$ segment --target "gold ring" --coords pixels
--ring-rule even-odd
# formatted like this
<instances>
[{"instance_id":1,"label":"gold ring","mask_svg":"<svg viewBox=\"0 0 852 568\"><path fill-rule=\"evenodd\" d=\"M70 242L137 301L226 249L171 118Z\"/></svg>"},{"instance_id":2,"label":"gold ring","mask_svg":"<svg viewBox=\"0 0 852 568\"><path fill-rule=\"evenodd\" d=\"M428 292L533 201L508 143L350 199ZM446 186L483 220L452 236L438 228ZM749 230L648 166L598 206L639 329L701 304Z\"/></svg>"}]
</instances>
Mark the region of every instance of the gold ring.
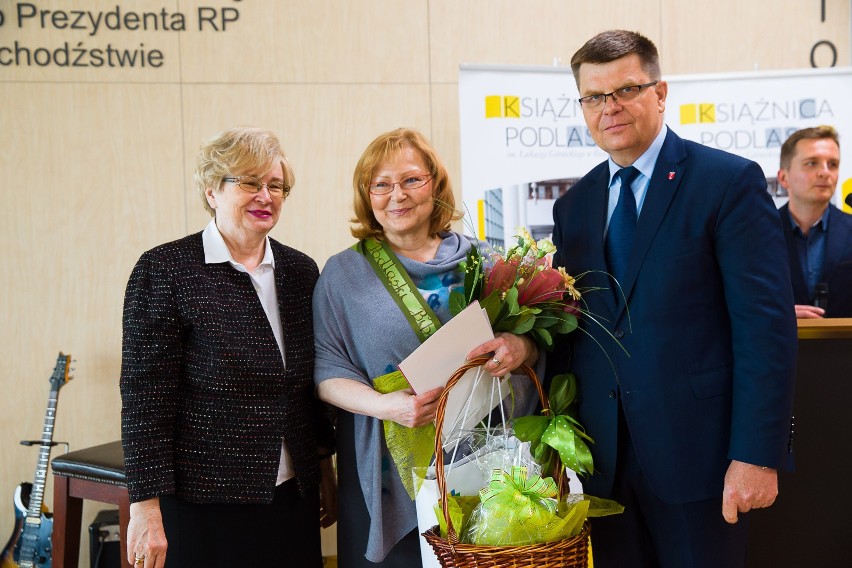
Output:
<instances>
[{"instance_id":1,"label":"gold ring","mask_svg":"<svg viewBox=\"0 0 852 568\"><path fill-rule=\"evenodd\" d=\"M145 555L141 555L136 554L134 564L144 564L145 559Z\"/></svg>"}]
</instances>

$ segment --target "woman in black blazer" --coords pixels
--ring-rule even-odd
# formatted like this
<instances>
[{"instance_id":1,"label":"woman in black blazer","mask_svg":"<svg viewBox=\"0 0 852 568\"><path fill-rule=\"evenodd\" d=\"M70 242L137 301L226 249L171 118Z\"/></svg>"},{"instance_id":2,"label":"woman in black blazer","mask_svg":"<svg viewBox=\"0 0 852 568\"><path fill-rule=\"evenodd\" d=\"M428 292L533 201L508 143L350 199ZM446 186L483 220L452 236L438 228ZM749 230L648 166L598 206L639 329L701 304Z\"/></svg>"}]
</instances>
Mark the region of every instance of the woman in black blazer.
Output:
<instances>
[{"instance_id":1,"label":"woman in black blazer","mask_svg":"<svg viewBox=\"0 0 852 568\"><path fill-rule=\"evenodd\" d=\"M316 263L304 254L268 238L295 178L274 134L260 129L236 128L220 134L201 147L195 177L204 205L214 218L204 231L144 252L131 275L125 294L121 383L123 448L131 503L127 558L138 568L176 568L236 565L271 566L275 565L320 566L320 481L323 489L323 526L334 522L334 475L329 458L333 444L330 425L314 393L312 374L314 365L311 296L318 274Z\"/></svg>"}]
</instances>

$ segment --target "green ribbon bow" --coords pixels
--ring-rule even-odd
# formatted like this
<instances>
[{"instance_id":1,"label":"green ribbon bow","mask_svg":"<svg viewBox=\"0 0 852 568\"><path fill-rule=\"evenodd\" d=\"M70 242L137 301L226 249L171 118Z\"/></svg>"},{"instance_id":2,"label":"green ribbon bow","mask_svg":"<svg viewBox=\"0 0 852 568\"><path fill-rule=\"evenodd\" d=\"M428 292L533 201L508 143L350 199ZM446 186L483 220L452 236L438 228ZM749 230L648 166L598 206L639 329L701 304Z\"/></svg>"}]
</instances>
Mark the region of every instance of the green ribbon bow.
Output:
<instances>
[{"instance_id":1,"label":"green ribbon bow","mask_svg":"<svg viewBox=\"0 0 852 568\"><path fill-rule=\"evenodd\" d=\"M521 440L530 442L533 456L542 466L545 473L552 470L554 457L553 452L558 452L563 467L567 467L579 474L589 474L593 472L593 458L586 442L594 443L593 439L588 436L580 423L567 413L569 408L576 398L576 378L572 373L553 376L549 396L551 411L542 416L527 416L516 419L513 424L515 435Z\"/></svg>"},{"instance_id":2,"label":"green ribbon bow","mask_svg":"<svg viewBox=\"0 0 852 568\"><path fill-rule=\"evenodd\" d=\"M522 466L513 466L510 473L500 469L494 469L488 485L480 491L480 500L484 503L494 499L505 501L509 505L516 509L519 504L531 509L535 503L545 507L550 513L556 512L556 502L551 500L558 495L558 487L551 477L543 478L537 475L527 478L527 468Z\"/></svg>"},{"instance_id":3,"label":"green ribbon bow","mask_svg":"<svg viewBox=\"0 0 852 568\"><path fill-rule=\"evenodd\" d=\"M499 469L494 470L488 485L480 491L481 504L474 513L469 532L466 536L470 542L478 545L497 546L522 545L536 542L543 534L547 533L552 525L560 520L557 514L558 504L557 500L558 488L552 478L542 478L537 475L527 478L527 468L513 466L510 473Z\"/></svg>"}]
</instances>

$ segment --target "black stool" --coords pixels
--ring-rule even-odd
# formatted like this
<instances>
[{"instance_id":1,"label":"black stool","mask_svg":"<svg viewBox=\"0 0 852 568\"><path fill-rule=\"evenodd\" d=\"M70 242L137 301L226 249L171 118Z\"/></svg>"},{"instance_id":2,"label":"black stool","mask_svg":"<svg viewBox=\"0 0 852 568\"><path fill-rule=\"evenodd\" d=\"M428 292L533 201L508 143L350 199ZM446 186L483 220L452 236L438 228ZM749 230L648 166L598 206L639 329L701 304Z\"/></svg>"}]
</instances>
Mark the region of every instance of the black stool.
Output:
<instances>
[{"instance_id":1,"label":"black stool","mask_svg":"<svg viewBox=\"0 0 852 568\"><path fill-rule=\"evenodd\" d=\"M52 568L78 568L79 557L83 499L89 499L119 506L119 514L121 557L121 568L133 568L127 561L126 547L129 516L129 499L126 483L122 445L118 441L68 453L54 458L51 464L54 477L54 516L52 542Z\"/></svg>"}]
</instances>

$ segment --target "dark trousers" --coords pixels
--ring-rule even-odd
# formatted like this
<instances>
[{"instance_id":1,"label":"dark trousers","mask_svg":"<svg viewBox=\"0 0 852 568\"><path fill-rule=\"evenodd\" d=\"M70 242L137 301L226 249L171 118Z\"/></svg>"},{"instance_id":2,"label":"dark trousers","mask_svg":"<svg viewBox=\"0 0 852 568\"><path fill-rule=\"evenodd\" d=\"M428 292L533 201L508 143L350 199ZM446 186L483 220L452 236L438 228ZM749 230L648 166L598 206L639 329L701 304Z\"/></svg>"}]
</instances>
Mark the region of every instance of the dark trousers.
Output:
<instances>
[{"instance_id":1,"label":"dark trousers","mask_svg":"<svg viewBox=\"0 0 852 568\"><path fill-rule=\"evenodd\" d=\"M322 566L318 491L306 497L300 496L295 478L277 486L272 504L195 504L171 495L159 497L168 546L165 568L206 568L222 566L248 566L309 568Z\"/></svg>"},{"instance_id":2,"label":"dark trousers","mask_svg":"<svg viewBox=\"0 0 852 568\"><path fill-rule=\"evenodd\" d=\"M341 411L338 415L337 429L338 485L339 511L337 529L337 548L339 568L418 568L422 566L420 551L419 533L416 528L394 546L383 561L379 563L372 563L365 558L370 526L370 517L363 494L357 472L357 463L354 442L354 419L352 413Z\"/></svg>"},{"instance_id":3,"label":"dark trousers","mask_svg":"<svg viewBox=\"0 0 852 568\"><path fill-rule=\"evenodd\" d=\"M722 515L722 495L703 501L681 504L669 504L658 499L651 489L636 455L623 415L620 413L618 464L612 498L625 506L624 514L592 519L592 548L595 568L729 568L742 567L746 559L748 516L741 514L736 525L727 524Z\"/></svg>"}]
</instances>

